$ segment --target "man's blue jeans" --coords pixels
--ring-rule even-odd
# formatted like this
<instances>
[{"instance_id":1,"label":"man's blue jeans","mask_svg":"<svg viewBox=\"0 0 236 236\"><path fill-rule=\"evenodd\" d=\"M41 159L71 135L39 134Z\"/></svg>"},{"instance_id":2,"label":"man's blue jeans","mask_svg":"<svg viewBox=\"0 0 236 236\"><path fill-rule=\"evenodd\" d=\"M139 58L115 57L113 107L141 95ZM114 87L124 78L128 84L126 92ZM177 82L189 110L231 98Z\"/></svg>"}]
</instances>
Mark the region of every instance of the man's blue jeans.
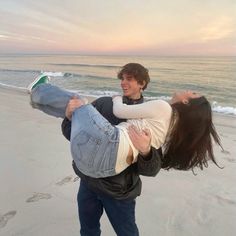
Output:
<instances>
[{"instance_id":1,"label":"man's blue jeans","mask_svg":"<svg viewBox=\"0 0 236 236\"><path fill-rule=\"evenodd\" d=\"M103 209L105 209L107 216L115 231L118 236L138 236L139 234L137 226L135 222L135 200L117 200L108 196L102 194L98 194L89 189L86 184L81 180L78 194L77 198L78 204L79 217L81 226L81 231L80 229L81 236L96 236L101 235L100 224L100 219L103 213Z\"/></svg>"}]
</instances>

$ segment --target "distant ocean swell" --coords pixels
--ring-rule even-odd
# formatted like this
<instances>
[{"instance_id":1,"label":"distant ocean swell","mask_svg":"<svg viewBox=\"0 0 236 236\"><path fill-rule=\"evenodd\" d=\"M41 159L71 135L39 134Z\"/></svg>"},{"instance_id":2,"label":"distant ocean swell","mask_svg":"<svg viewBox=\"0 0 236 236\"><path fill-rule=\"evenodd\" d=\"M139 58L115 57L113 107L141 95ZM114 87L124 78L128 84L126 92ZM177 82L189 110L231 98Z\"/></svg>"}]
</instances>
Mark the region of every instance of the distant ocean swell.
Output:
<instances>
[{"instance_id":1,"label":"distant ocean swell","mask_svg":"<svg viewBox=\"0 0 236 236\"><path fill-rule=\"evenodd\" d=\"M68 73L70 72L52 72L48 71L34 70L24 70L6 69L0 69L0 74L1 72L18 73L27 73L38 74L43 73L49 76L56 77L83 77L100 80L107 79L115 79L107 76L96 76L88 74Z\"/></svg>"},{"instance_id":2,"label":"distant ocean swell","mask_svg":"<svg viewBox=\"0 0 236 236\"><path fill-rule=\"evenodd\" d=\"M38 70L27 70L13 69L0 69L0 73L3 72L8 72L17 73L15 72L24 73L25 72L26 73L30 72L31 73L39 73L42 71Z\"/></svg>"},{"instance_id":3,"label":"distant ocean swell","mask_svg":"<svg viewBox=\"0 0 236 236\"><path fill-rule=\"evenodd\" d=\"M65 63L66 64L62 63L48 63L48 65L56 66L71 67L82 67L97 68L110 69L114 69L115 71L119 71L121 67L120 65L111 65L95 64L77 64L71 63L73 64ZM161 72L170 71L174 71L177 69L169 68L163 68L149 67L148 69L149 71L152 70Z\"/></svg>"},{"instance_id":4,"label":"distant ocean swell","mask_svg":"<svg viewBox=\"0 0 236 236\"><path fill-rule=\"evenodd\" d=\"M57 63L49 63L48 65L58 66L69 67L86 67L101 68L106 68L104 69L108 68L115 69L120 69L120 66L116 65L118 66L114 65L106 65L90 64L73 64L75 63L71 64Z\"/></svg>"}]
</instances>

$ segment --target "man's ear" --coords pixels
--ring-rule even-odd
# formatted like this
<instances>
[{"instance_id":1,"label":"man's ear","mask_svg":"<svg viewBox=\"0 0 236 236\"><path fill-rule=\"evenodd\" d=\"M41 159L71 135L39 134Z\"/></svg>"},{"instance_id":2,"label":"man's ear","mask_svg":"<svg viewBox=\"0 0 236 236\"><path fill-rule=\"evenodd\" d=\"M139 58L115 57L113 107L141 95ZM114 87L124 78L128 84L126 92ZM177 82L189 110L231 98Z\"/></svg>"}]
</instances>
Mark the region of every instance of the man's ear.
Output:
<instances>
[{"instance_id":1,"label":"man's ear","mask_svg":"<svg viewBox=\"0 0 236 236\"><path fill-rule=\"evenodd\" d=\"M186 105L190 103L189 102L187 99L183 99L182 102L182 103Z\"/></svg>"},{"instance_id":2,"label":"man's ear","mask_svg":"<svg viewBox=\"0 0 236 236\"><path fill-rule=\"evenodd\" d=\"M139 84L143 87L140 88L143 89L145 87L146 83L146 81L141 81L143 82Z\"/></svg>"}]
</instances>

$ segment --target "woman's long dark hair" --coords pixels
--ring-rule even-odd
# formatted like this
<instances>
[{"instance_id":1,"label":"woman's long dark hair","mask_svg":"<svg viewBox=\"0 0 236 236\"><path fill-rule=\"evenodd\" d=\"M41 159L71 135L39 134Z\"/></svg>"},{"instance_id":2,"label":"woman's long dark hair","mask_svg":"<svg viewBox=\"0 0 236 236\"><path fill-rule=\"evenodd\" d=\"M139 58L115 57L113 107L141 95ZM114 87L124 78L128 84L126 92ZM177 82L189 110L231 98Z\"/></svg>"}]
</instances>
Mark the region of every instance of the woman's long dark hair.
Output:
<instances>
[{"instance_id":1,"label":"woman's long dark hair","mask_svg":"<svg viewBox=\"0 0 236 236\"><path fill-rule=\"evenodd\" d=\"M172 104L173 113L168 137L165 146L163 162L163 168L168 169L175 168L173 169L186 170L192 169L195 167L199 167L201 169L208 166L207 161L211 160L218 166L213 153L212 138L217 144L221 146L220 139L218 135L212 122L212 114L211 107L207 99L203 96L198 98L190 99L188 104L178 103Z\"/></svg>"}]
</instances>

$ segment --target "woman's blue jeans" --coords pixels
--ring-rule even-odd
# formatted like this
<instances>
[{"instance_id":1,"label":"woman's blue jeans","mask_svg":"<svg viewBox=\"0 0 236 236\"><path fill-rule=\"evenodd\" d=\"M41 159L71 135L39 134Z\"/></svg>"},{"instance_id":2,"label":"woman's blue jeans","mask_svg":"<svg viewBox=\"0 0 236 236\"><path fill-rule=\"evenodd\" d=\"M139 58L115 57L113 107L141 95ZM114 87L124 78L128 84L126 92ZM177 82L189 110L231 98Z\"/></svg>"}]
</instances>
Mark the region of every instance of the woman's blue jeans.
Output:
<instances>
[{"instance_id":1,"label":"woman's blue jeans","mask_svg":"<svg viewBox=\"0 0 236 236\"><path fill-rule=\"evenodd\" d=\"M77 167L83 174L96 178L112 176L116 174L115 169L116 160L119 142L119 131L116 127L111 125L92 105L88 104L82 106L74 111L72 116L72 120L70 144L72 157ZM74 96L80 97L79 95L50 84L41 84L31 91L31 105L36 108L52 116L64 118L67 105L70 99Z\"/></svg>"}]
</instances>

